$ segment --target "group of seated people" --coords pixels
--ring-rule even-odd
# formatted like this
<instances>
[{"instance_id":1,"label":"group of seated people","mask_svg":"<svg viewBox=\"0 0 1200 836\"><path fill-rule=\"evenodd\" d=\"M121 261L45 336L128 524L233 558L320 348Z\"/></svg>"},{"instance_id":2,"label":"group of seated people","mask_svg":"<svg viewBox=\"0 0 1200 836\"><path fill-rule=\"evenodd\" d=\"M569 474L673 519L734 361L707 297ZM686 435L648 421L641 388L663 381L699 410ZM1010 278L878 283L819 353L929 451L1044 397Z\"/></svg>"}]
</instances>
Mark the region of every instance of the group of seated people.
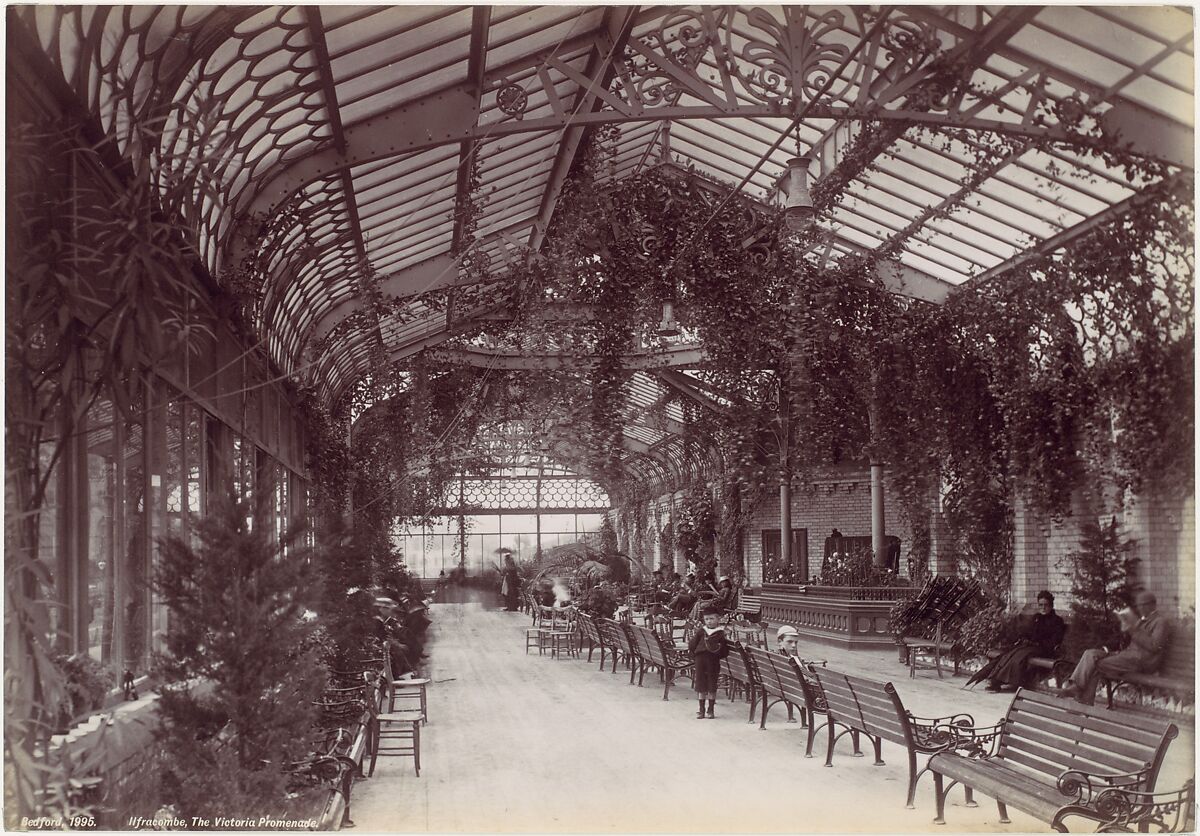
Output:
<instances>
[{"instance_id":1,"label":"group of seated people","mask_svg":"<svg viewBox=\"0 0 1200 836\"><path fill-rule=\"evenodd\" d=\"M1120 610L1117 615L1122 633L1121 648L1107 647L1085 650L1061 693L1087 706L1094 703L1097 686L1101 678L1118 679L1129 673L1150 673L1159 669L1171 639L1171 624L1158 612L1156 597L1146 590L1136 594L1134 607ZM1018 641L994 660L980 673L989 680L988 691L1013 691L1027 683L1028 661L1035 657L1054 657L1066 633L1066 623L1054 610L1054 596L1047 590L1037 595L1037 612L1023 623ZM776 653L800 659L798 629L786 624L779 627L776 634Z\"/></svg>"},{"instance_id":2,"label":"group of seated people","mask_svg":"<svg viewBox=\"0 0 1200 836\"><path fill-rule=\"evenodd\" d=\"M717 609L723 614L735 607L736 593L732 580L724 575L714 582L710 573L707 577L698 578L691 572L684 578L675 572L669 582L663 569L654 570L648 589L652 601L656 606L664 608L674 618L690 618L699 622L701 607Z\"/></svg>"},{"instance_id":3,"label":"group of seated people","mask_svg":"<svg viewBox=\"0 0 1200 836\"><path fill-rule=\"evenodd\" d=\"M1158 613L1156 597L1146 590L1135 595L1134 607L1121 609L1117 614L1122 636L1120 646L1085 650L1061 693L1085 705L1093 705L1100 678L1117 679L1128 673L1151 673L1160 667L1171 638L1170 624ZM1035 657L1054 658L1067 630L1065 622L1054 610L1054 596L1047 590L1037 595L1037 613L1022 624L1018 640L976 675L976 679L988 678L988 691L1013 691L1028 683L1029 660Z\"/></svg>"}]
</instances>

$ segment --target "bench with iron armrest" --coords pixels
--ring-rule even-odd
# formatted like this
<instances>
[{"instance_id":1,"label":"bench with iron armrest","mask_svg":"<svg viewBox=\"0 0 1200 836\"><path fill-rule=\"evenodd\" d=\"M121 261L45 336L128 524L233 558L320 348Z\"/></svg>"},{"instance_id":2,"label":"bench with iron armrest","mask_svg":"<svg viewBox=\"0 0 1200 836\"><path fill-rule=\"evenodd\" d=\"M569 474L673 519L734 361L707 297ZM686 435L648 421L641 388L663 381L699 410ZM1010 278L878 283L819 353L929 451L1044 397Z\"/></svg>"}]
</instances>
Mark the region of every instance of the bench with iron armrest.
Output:
<instances>
[{"instance_id":1,"label":"bench with iron armrest","mask_svg":"<svg viewBox=\"0 0 1200 836\"><path fill-rule=\"evenodd\" d=\"M953 750L933 755L927 768L934 774L937 809L935 823L943 824L946 795L955 784L963 784L968 805L973 805L974 790L996 799L1001 823L1008 823L1008 804L1052 826L1065 807L1093 806L1105 789L1116 787L1136 793L1152 793L1168 744L1179 733L1171 722L1129 713L1116 716L1105 710L1027 689L1017 691L1004 718L995 726L980 728L944 727L957 738Z\"/></svg>"},{"instance_id":2,"label":"bench with iron armrest","mask_svg":"<svg viewBox=\"0 0 1200 836\"><path fill-rule=\"evenodd\" d=\"M604 654L605 650L603 638L600 633L596 619L590 613L579 611L576 615L576 623L579 629L580 646L582 650L583 642L587 642L588 654L587 662L591 662L593 653L596 648L601 648L601 667L603 667Z\"/></svg>"},{"instance_id":3,"label":"bench with iron armrest","mask_svg":"<svg viewBox=\"0 0 1200 836\"><path fill-rule=\"evenodd\" d=\"M722 674L725 679L727 697L732 700L739 694L745 694L749 703L748 723L753 721L762 687L746 648L739 642L731 642L729 653L722 662Z\"/></svg>"},{"instance_id":4,"label":"bench with iron armrest","mask_svg":"<svg viewBox=\"0 0 1200 836\"><path fill-rule=\"evenodd\" d=\"M623 625L628 635L634 654L634 664L638 672L638 686L642 686L647 667L659 670L664 682L663 701L667 700L669 691L675 677L680 676L691 678L690 672L693 662L688 653L665 644L659 635L649 628L636 625Z\"/></svg>"},{"instance_id":5,"label":"bench with iron armrest","mask_svg":"<svg viewBox=\"0 0 1200 836\"><path fill-rule=\"evenodd\" d=\"M613 662L612 673L616 674L618 662L623 658L631 669L630 684L633 684L636 668L636 653L629 636L625 629L625 624L608 619L602 619L597 623L605 645L612 654ZM603 658L600 666L603 668Z\"/></svg>"},{"instance_id":6,"label":"bench with iron armrest","mask_svg":"<svg viewBox=\"0 0 1200 836\"><path fill-rule=\"evenodd\" d=\"M1095 832L1148 832L1152 827L1154 832L1193 832L1195 828L1195 778L1188 780L1180 790L1153 793L1114 787L1101 790L1088 805L1066 805L1056 813L1051 825L1056 831L1067 832L1066 820L1074 818L1081 818L1098 823Z\"/></svg>"},{"instance_id":7,"label":"bench with iron armrest","mask_svg":"<svg viewBox=\"0 0 1200 836\"><path fill-rule=\"evenodd\" d=\"M1195 653L1194 632L1189 626L1176 624L1161 664L1156 672L1144 673L1127 673L1116 679L1101 678L1101 682L1105 688L1107 708L1113 708L1113 694L1125 687L1134 691L1140 702L1147 693L1163 693L1174 697L1185 703L1195 701Z\"/></svg>"},{"instance_id":8,"label":"bench with iron armrest","mask_svg":"<svg viewBox=\"0 0 1200 836\"><path fill-rule=\"evenodd\" d=\"M288 792L293 793L307 787L328 785L333 792L318 823L317 829L328 830L354 826L350 814L351 794L355 775L358 771L357 765L347 756L337 754L335 749L327 752L318 752L305 759L284 765L284 771L288 776Z\"/></svg>"},{"instance_id":9,"label":"bench with iron armrest","mask_svg":"<svg viewBox=\"0 0 1200 836\"><path fill-rule=\"evenodd\" d=\"M782 701L787 706L789 722L795 722L794 707L801 707L802 722L806 722L804 687L799 667L792 658L756 647L745 646L745 651L752 664L752 669L757 677L761 695L761 716L760 729L765 730L767 716L771 708Z\"/></svg>"},{"instance_id":10,"label":"bench with iron armrest","mask_svg":"<svg viewBox=\"0 0 1200 836\"><path fill-rule=\"evenodd\" d=\"M365 758L374 752L375 739L372 718L378 707L371 686L360 684L349 687L327 687L320 698L312 703L317 709L316 726L325 733L322 749L323 753L347 758L356 766L358 777L366 777L364 766Z\"/></svg>"},{"instance_id":11,"label":"bench with iron armrest","mask_svg":"<svg viewBox=\"0 0 1200 836\"><path fill-rule=\"evenodd\" d=\"M836 741L848 732L855 745L855 755L859 754L857 736L860 732L872 742L875 753L875 766L883 766L881 744L884 739L905 747L908 756L909 772L906 806L913 809L917 782L929 766L917 770L917 754L935 754L951 748L958 740L950 729L956 726L971 727L974 722L972 715L961 713L938 718L920 718L906 710L893 685L851 676L827 669L814 668L811 673L820 686L827 708L826 724L828 739L826 766L831 766Z\"/></svg>"}]
</instances>

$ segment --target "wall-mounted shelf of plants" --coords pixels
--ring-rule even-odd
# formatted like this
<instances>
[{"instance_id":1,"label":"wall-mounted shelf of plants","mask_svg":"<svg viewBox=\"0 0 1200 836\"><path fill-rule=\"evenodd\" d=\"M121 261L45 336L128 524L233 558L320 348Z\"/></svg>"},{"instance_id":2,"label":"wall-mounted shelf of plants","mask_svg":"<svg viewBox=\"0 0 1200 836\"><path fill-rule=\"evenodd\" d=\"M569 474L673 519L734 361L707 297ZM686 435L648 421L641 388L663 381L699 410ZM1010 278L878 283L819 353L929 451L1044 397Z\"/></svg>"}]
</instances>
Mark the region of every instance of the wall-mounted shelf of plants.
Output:
<instances>
[{"instance_id":1,"label":"wall-mounted shelf of plants","mask_svg":"<svg viewBox=\"0 0 1200 836\"><path fill-rule=\"evenodd\" d=\"M913 594L915 590L908 587L844 587L769 583L763 585L762 602L762 619L772 626L787 624L794 626L804 638L847 649L877 649L894 647L894 641L889 629L889 611L896 600Z\"/></svg>"}]
</instances>

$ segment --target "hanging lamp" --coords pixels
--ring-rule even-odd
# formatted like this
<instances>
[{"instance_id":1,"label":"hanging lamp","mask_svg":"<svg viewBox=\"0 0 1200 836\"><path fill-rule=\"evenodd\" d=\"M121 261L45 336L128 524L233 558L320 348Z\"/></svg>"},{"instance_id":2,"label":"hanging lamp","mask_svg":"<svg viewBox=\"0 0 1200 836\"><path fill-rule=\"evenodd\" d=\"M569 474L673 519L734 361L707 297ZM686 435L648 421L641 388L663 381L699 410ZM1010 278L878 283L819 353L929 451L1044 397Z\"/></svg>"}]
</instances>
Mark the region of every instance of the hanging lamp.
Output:
<instances>
[{"instance_id":1,"label":"hanging lamp","mask_svg":"<svg viewBox=\"0 0 1200 836\"><path fill-rule=\"evenodd\" d=\"M668 337L678 336L680 332L679 326L674 317L672 300L665 300L662 305L662 318L657 328L657 332L659 336Z\"/></svg>"},{"instance_id":2,"label":"hanging lamp","mask_svg":"<svg viewBox=\"0 0 1200 836\"><path fill-rule=\"evenodd\" d=\"M777 189L782 200L784 208L784 222L788 229L794 232L802 232L811 226L816 213L815 206L808 185L808 174L809 156L805 156L789 158L787 165L777 184Z\"/></svg>"}]
</instances>

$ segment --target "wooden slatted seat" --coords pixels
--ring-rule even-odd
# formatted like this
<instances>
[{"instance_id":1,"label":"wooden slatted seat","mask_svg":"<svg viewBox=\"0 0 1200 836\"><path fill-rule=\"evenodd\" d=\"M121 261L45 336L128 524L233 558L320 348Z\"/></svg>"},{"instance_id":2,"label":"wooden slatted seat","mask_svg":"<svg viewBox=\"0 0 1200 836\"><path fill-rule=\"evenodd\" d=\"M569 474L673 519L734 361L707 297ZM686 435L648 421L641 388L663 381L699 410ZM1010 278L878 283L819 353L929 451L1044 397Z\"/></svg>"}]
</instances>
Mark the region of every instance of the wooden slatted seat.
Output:
<instances>
[{"instance_id":1,"label":"wooden slatted seat","mask_svg":"<svg viewBox=\"0 0 1200 836\"><path fill-rule=\"evenodd\" d=\"M1113 680L1101 678L1101 682L1105 688L1107 707L1112 709L1114 693L1123 688L1134 690L1139 702L1148 694L1161 693L1175 697L1184 703L1194 703L1195 691L1195 631L1188 624L1173 624L1172 637L1158 671L1146 673L1130 673Z\"/></svg>"},{"instance_id":2,"label":"wooden slatted seat","mask_svg":"<svg viewBox=\"0 0 1200 836\"><path fill-rule=\"evenodd\" d=\"M929 767L917 770L917 755L942 752L956 743L956 738L950 729L956 725L971 726L975 720L969 714L957 714L939 718L918 718L905 709L892 683L882 683L825 669L813 668L812 674L819 684L827 706L827 721L828 741L826 766L831 767L836 741L846 733L850 734L855 745L855 755L859 754L857 734L864 734L873 743L876 766L883 766L881 741L886 740L904 747L908 756L909 772L906 807L913 808L917 781Z\"/></svg>"},{"instance_id":3,"label":"wooden slatted seat","mask_svg":"<svg viewBox=\"0 0 1200 836\"><path fill-rule=\"evenodd\" d=\"M581 644L586 641L588 645L588 662L592 661L593 650L598 647L601 649L601 669L604 664L604 640L600 633L596 619L588 613L580 611L576 613L576 622L579 628Z\"/></svg>"},{"instance_id":4,"label":"wooden slatted seat","mask_svg":"<svg viewBox=\"0 0 1200 836\"><path fill-rule=\"evenodd\" d=\"M747 722L753 722L754 716L762 686L754 670L754 666L744 646L739 642L731 642L730 651L722 663L722 673L726 681L727 695L732 701L738 693L746 694L749 704L749 713Z\"/></svg>"},{"instance_id":5,"label":"wooden slatted seat","mask_svg":"<svg viewBox=\"0 0 1200 836\"><path fill-rule=\"evenodd\" d=\"M676 676L691 677L692 661L687 654L664 644L660 637L651 629L636 625L624 625L635 653L635 665L638 670L638 686L642 686L647 668L657 669L664 680L663 700L667 700L670 688Z\"/></svg>"},{"instance_id":6,"label":"wooden slatted seat","mask_svg":"<svg viewBox=\"0 0 1200 836\"><path fill-rule=\"evenodd\" d=\"M803 709L805 700L799 668L793 659L756 647L745 648L761 684L762 701L760 729L766 729L766 719L771 707L782 702L788 707L788 722L795 722L794 708L798 706ZM802 710L802 718L806 717Z\"/></svg>"},{"instance_id":7,"label":"wooden slatted seat","mask_svg":"<svg viewBox=\"0 0 1200 836\"><path fill-rule=\"evenodd\" d=\"M613 666L612 671L615 675L619 659L623 657L627 664L631 667L630 684L633 684L636 667L634 663L636 656L634 648L628 635L624 629L626 625L608 619L600 620L598 625L606 645L613 654Z\"/></svg>"},{"instance_id":8,"label":"wooden slatted seat","mask_svg":"<svg viewBox=\"0 0 1200 836\"><path fill-rule=\"evenodd\" d=\"M1008 823L1007 808L1009 804L1042 821L1053 823L1059 811L1068 806L1090 806L1105 789L1115 786L1135 792L1152 793L1168 743L1178 734L1176 727L1168 721L1127 713L1119 715L1027 689L1018 690L1004 719L994 727L950 729L957 739L954 750L933 755L928 766L934 775L937 804L935 823L944 823L945 796L955 784L963 784L969 805L975 790L996 799L1001 823Z\"/></svg>"}]
</instances>

